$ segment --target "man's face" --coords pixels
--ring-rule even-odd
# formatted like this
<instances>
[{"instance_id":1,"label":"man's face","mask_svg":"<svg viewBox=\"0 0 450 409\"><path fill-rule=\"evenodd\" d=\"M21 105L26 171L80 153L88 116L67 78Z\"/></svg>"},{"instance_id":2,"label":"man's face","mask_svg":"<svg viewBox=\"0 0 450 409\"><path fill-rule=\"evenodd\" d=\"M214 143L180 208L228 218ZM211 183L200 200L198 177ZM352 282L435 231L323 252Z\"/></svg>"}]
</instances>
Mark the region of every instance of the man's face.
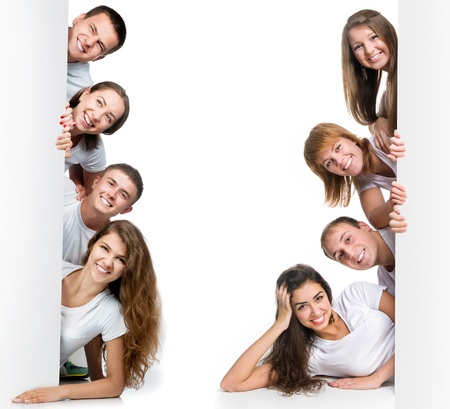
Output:
<instances>
[{"instance_id":1,"label":"man's face","mask_svg":"<svg viewBox=\"0 0 450 409\"><path fill-rule=\"evenodd\" d=\"M110 20L106 14L99 14L85 19L85 14L82 14L73 21L73 26L69 28L68 37L68 62L88 62L103 58L105 54L118 44L118 37Z\"/></svg>"},{"instance_id":2,"label":"man's face","mask_svg":"<svg viewBox=\"0 0 450 409\"><path fill-rule=\"evenodd\" d=\"M94 182L92 193L84 200L88 199L95 210L105 216L111 218L120 214L127 213L132 210L132 204L135 200L137 192L136 184L124 173L119 169L111 169L104 174L101 178L97 177Z\"/></svg>"},{"instance_id":3,"label":"man's face","mask_svg":"<svg viewBox=\"0 0 450 409\"><path fill-rule=\"evenodd\" d=\"M324 249L327 255L332 259L346 266L356 270L364 270L369 269L375 266L378 254L378 244L375 237L370 228L367 224L360 222L360 229L347 223L341 223L333 227L330 231L324 243Z\"/></svg>"}]
</instances>

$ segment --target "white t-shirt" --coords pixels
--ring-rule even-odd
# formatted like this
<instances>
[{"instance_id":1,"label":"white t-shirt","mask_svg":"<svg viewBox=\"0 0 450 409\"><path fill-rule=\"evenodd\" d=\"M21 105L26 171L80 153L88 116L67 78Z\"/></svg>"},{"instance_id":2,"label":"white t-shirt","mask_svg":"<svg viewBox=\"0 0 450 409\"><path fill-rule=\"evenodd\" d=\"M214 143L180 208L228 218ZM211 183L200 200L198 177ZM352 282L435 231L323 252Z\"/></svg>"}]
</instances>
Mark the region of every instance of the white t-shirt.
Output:
<instances>
[{"instance_id":1,"label":"white t-shirt","mask_svg":"<svg viewBox=\"0 0 450 409\"><path fill-rule=\"evenodd\" d=\"M396 180L396 176L394 177L388 177L371 173L362 174L357 177L356 190L359 194L366 190L370 188L376 187L390 191L392 187L392 182ZM395 175L397 175L397 163L392 161L387 157L386 153L376 148L373 136L369 140L372 146L374 153L386 164L391 168Z\"/></svg>"},{"instance_id":2,"label":"white t-shirt","mask_svg":"<svg viewBox=\"0 0 450 409\"><path fill-rule=\"evenodd\" d=\"M61 325L60 348L60 366L62 366L73 353L85 345L100 333L104 342L109 341L124 335L127 331L123 317L120 303L107 287L105 290L96 296L86 304L79 307L71 308L61 305ZM63 262L63 268L62 277L63 279L75 270L82 268L81 266Z\"/></svg>"},{"instance_id":3,"label":"white t-shirt","mask_svg":"<svg viewBox=\"0 0 450 409\"><path fill-rule=\"evenodd\" d=\"M377 272L378 278L378 284L386 286L389 293L395 296L395 267L392 271L388 271L384 266L378 266ZM395 257L395 233L393 233L390 227L386 227L378 230L382 238L385 242Z\"/></svg>"},{"instance_id":4,"label":"white t-shirt","mask_svg":"<svg viewBox=\"0 0 450 409\"><path fill-rule=\"evenodd\" d=\"M85 140L86 136L83 136L80 141L76 146L71 148L71 158L65 158L65 173L72 164L80 164L83 169L89 172L99 172L103 171L106 167L106 156L105 147L103 141L101 137L99 139L98 147L89 151L86 148Z\"/></svg>"},{"instance_id":5,"label":"white t-shirt","mask_svg":"<svg viewBox=\"0 0 450 409\"><path fill-rule=\"evenodd\" d=\"M316 337L313 346L309 364L312 376L318 375L336 377L356 377L370 375L376 371L391 358L395 351L395 324L388 316L379 310L379 304L384 287L372 283L362 282L355 282L346 287L342 293L332 302L332 307L346 324L351 332L340 340L327 340Z\"/></svg>"},{"instance_id":6,"label":"white t-shirt","mask_svg":"<svg viewBox=\"0 0 450 409\"><path fill-rule=\"evenodd\" d=\"M68 102L80 89L90 87L94 84L90 74L90 64L87 62L77 62L73 63L67 63L67 80L66 97Z\"/></svg>"},{"instance_id":7,"label":"white t-shirt","mask_svg":"<svg viewBox=\"0 0 450 409\"><path fill-rule=\"evenodd\" d=\"M87 249L87 246L89 241L95 233L95 231L87 227L82 220L80 211L81 201L76 199L75 185L71 179L64 175L64 197L63 220L63 250L62 259L73 264L81 264L83 256Z\"/></svg>"}]
</instances>

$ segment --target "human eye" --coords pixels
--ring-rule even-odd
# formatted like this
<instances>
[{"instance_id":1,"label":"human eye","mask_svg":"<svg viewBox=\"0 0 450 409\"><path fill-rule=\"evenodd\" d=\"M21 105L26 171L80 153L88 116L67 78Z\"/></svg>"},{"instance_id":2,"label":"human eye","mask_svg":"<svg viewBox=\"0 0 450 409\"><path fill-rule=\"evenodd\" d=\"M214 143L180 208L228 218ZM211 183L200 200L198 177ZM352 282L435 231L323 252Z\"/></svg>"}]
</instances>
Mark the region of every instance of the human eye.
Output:
<instances>
[{"instance_id":1,"label":"human eye","mask_svg":"<svg viewBox=\"0 0 450 409\"><path fill-rule=\"evenodd\" d=\"M126 263L125 259L121 257L117 257L118 261L122 264L125 265Z\"/></svg>"},{"instance_id":2,"label":"human eye","mask_svg":"<svg viewBox=\"0 0 450 409\"><path fill-rule=\"evenodd\" d=\"M362 47L362 45L360 44L356 44L353 49L355 51L356 51Z\"/></svg>"},{"instance_id":3,"label":"human eye","mask_svg":"<svg viewBox=\"0 0 450 409\"><path fill-rule=\"evenodd\" d=\"M322 301L324 297L323 295L319 295L316 297L316 301Z\"/></svg>"},{"instance_id":4,"label":"human eye","mask_svg":"<svg viewBox=\"0 0 450 409\"><path fill-rule=\"evenodd\" d=\"M350 243L351 239L351 236L350 235L345 238L345 242L346 244Z\"/></svg>"},{"instance_id":5,"label":"human eye","mask_svg":"<svg viewBox=\"0 0 450 409\"><path fill-rule=\"evenodd\" d=\"M102 105L102 103L101 99L96 99L96 102L99 107L103 106Z\"/></svg>"},{"instance_id":6,"label":"human eye","mask_svg":"<svg viewBox=\"0 0 450 409\"><path fill-rule=\"evenodd\" d=\"M298 306L297 309L298 311L299 309L299 311L304 309L306 306L305 304L302 304Z\"/></svg>"},{"instance_id":7,"label":"human eye","mask_svg":"<svg viewBox=\"0 0 450 409\"><path fill-rule=\"evenodd\" d=\"M327 162L326 160L325 167L328 168L331 166L331 162L329 159Z\"/></svg>"},{"instance_id":8,"label":"human eye","mask_svg":"<svg viewBox=\"0 0 450 409\"><path fill-rule=\"evenodd\" d=\"M343 251L339 251L337 255L338 262L339 261L341 261L344 255Z\"/></svg>"},{"instance_id":9,"label":"human eye","mask_svg":"<svg viewBox=\"0 0 450 409\"><path fill-rule=\"evenodd\" d=\"M109 123L113 122L112 121L112 119L110 115L106 115L106 121Z\"/></svg>"},{"instance_id":10,"label":"human eye","mask_svg":"<svg viewBox=\"0 0 450 409\"><path fill-rule=\"evenodd\" d=\"M95 26L91 24L90 27L90 31L91 29L92 34L95 34L96 30Z\"/></svg>"},{"instance_id":11,"label":"human eye","mask_svg":"<svg viewBox=\"0 0 450 409\"><path fill-rule=\"evenodd\" d=\"M376 34L375 34L371 36L371 40L373 41L377 39L378 39L378 35Z\"/></svg>"},{"instance_id":12,"label":"human eye","mask_svg":"<svg viewBox=\"0 0 450 409\"><path fill-rule=\"evenodd\" d=\"M101 244L100 247L102 250L107 251L108 251L108 249L106 245Z\"/></svg>"},{"instance_id":13,"label":"human eye","mask_svg":"<svg viewBox=\"0 0 450 409\"><path fill-rule=\"evenodd\" d=\"M338 144L335 149L337 153L338 152L339 152L341 145L342 144Z\"/></svg>"}]
</instances>

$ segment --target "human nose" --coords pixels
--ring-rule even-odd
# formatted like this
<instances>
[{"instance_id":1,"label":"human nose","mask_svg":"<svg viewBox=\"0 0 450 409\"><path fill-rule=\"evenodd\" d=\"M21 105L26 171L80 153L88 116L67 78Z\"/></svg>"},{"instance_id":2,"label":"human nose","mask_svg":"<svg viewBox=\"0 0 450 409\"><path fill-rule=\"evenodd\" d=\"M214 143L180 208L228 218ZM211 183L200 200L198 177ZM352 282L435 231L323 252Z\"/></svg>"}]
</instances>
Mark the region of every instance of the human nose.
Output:
<instances>
[{"instance_id":1,"label":"human nose","mask_svg":"<svg viewBox=\"0 0 450 409\"><path fill-rule=\"evenodd\" d=\"M372 44L373 43L368 42L364 45L365 53L367 54L371 54L374 48Z\"/></svg>"},{"instance_id":2,"label":"human nose","mask_svg":"<svg viewBox=\"0 0 450 409\"><path fill-rule=\"evenodd\" d=\"M99 39L98 35L93 35L88 37L87 37L85 41L85 46L87 46L91 48L97 43Z\"/></svg>"},{"instance_id":3,"label":"human nose","mask_svg":"<svg viewBox=\"0 0 450 409\"><path fill-rule=\"evenodd\" d=\"M311 316L316 317L320 315L320 311L318 307L313 304L311 304L310 309Z\"/></svg>"}]
</instances>

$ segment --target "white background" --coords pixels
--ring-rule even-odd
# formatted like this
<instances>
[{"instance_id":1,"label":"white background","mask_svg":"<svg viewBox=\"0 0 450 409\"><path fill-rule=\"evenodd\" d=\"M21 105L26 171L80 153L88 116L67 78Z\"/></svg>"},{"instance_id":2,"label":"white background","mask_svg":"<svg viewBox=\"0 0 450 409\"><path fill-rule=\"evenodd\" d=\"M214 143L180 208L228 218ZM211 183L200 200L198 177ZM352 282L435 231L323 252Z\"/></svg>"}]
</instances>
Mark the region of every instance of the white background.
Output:
<instances>
[{"instance_id":1,"label":"white background","mask_svg":"<svg viewBox=\"0 0 450 409\"><path fill-rule=\"evenodd\" d=\"M324 207L323 184L304 163L303 144L311 128L319 122L335 122L362 136L370 135L348 115L343 98L340 53L341 31L349 15L364 7L378 9L397 27L397 1L367 1L362 8L361 1L303 3L298 1L240 1L186 1L149 2L142 9L120 1L105 2L124 17L128 32L124 48L102 60L91 64L93 81L113 80L123 86L130 96L131 114L125 126L113 136L104 136L108 163L126 162L140 170L144 180L144 194L130 214L124 216L138 225L147 237L158 277L163 302L166 333L159 366L175 384L181 384L191 371L200 372L215 391L221 378L241 352L272 323L275 311L274 294L276 277L294 263L310 263L327 278L336 294L349 282L359 279L376 282L376 271L357 272L326 259L320 248L319 239L322 228L335 217L345 214L365 221L357 195L348 209ZM79 14L95 6L97 1L69 1L69 24Z\"/></svg>"}]
</instances>

